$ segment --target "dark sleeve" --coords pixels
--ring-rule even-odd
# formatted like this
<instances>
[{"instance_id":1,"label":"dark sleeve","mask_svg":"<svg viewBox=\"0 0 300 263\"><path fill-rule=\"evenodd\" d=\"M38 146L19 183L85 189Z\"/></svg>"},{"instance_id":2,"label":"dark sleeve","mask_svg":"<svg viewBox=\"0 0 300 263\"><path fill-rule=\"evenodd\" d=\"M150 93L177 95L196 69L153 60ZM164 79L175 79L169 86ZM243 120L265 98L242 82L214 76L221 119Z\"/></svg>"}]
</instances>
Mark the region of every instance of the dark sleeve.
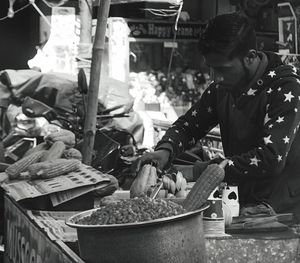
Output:
<instances>
[{"instance_id":1,"label":"dark sleeve","mask_svg":"<svg viewBox=\"0 0 300 263\"><path fill-rule=\"evenodd\" d=\"M264 125L260 142L257 147L243 154L229 157L226 157L230 160L226 168L226 174L233 180L237 180L243 176L257 177L266 175L273 175L275 176L281 173L286 164L286 159L299 127L300 115L300 80L295 78L290 78L275 88L269 88L267 95L268 104L266 106L266 112L264 120Z\"/></svg>"},{"instance_id":2,"label":"dark sleeve","mask_svg":"<svg viewBox=\"0 0 300 263\"><path fill-rule=\"evenodd\" d=\"M216 109L217 89L214 84L211 84L204 92L201 97L200 100L191 107L186 114L178 118L173 124L166 132L161 141L157 144L156 149L159 149L161 145L166 145L166 142L172 146L174 157L195 145L196 141L200 139L208 133L211 129L217 125L217 111Z\"/></svg>"}]
</instances>

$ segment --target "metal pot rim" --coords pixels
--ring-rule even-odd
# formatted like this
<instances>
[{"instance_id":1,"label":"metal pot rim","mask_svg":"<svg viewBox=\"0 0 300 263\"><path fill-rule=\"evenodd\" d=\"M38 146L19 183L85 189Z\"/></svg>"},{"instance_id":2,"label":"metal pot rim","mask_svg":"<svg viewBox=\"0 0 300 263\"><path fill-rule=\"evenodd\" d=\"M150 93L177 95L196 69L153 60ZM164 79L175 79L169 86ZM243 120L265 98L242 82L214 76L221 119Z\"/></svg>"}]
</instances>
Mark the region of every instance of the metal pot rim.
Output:
<instances>
[{"instance_id":1,"label":"metal pot rim","mask_svg":"<svg viewBox=\"0 0 300 263\"><path fill-rule=\"evenodd\" d=\"M122 228L135 227L139 226L140 227L147 226L155 224L159 224L174 221L179 220L183 218L187 218L202 212L210 206L209 202L204 203L199 209L181 214L169 217L166 217L158 219L147 221L138 222L132 223L117 224L103 225L90 225L78 224L74 223L74 222L91 214L95 211L99 209L100 208L96 208L84 211L74 215L65 221L65 224L69 226L70 227L80 229L111 229Z\"/></svg>"}]
</instances>

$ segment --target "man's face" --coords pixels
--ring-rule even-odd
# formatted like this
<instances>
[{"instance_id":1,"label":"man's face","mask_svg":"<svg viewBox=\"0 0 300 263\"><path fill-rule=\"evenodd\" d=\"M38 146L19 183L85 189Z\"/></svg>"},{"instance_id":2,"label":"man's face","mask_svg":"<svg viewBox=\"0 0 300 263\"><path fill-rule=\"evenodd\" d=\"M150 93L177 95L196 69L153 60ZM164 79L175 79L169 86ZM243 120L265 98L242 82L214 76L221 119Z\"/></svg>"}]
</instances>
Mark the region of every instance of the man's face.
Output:
<instances>
[{"instance_id":1,"label":"man's face","mask_svg":"<svg viewBox=\"0 0 300 263\"><path fill-rule=\"evenodd\" d=\"M236 57L229 60L226 56L215 53L211 53L204 56L207 66L211 67L214 72L216 82L217 82L225 86L228 86L228 88L234 88L245 83L245 70L240 59Z\"/></svg>"}]
</instances>

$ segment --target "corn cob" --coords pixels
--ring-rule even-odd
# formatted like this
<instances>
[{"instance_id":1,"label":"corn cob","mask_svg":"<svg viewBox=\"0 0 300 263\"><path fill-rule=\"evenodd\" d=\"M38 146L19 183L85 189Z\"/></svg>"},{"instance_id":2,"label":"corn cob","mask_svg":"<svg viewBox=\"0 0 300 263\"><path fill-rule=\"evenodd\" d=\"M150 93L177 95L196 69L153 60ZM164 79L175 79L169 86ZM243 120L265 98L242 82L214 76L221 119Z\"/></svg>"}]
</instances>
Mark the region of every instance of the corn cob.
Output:
<instances>
[{"instance_id":1,"label":"corn cob","mask_svg":"<svg viewBox=\"0 0 300 263\"><path fill-rule=\"evenodd\" d=\"M133 182L130 188L130 198L138 197L142 196L146 194L146 187L149 175L150 175L151 169L151 165L149 164L145 164L139 171L137 176Z\"/></svg>"},{"instance_id":2,"label":"corn cob","mask_svg":"<svg viewBox=\"0 0 300 263\"><path fill-rule=\"evenodd\" d=\"M156 167L152 166L150 168L150 172L147 180L147 184L146 187L148 188L152 186L155 186L157 183L157 179L158 179Z\"/></svg>"},{"instance_id":3,"label":"corn cob","mask_svg":"<svg viewBox=\"0 0 300 263\"><path fill-rule=\"evenodd\" d=\"M29 166L39 161L45 153L47 151L38 151L40 152L35 152L29 155L10 165L5 171L8 175L10 180L15 179L16 179L21 175L19 174L25 171L26 171Z\"/></svg>"},{"instance_id":4,"label":"corn cob","mask_svg":"<svg viewBox=\"0 0 300 263\"><path fill-rule=\"evenodd\" d=\"M52 145L49 149L43 156L41 159L41 163L42 162L50 160L53 160L61 158L62 155L66 148L66 145L61 141L57 141L52 144Z\"/></svg>"},{"instance_id":5,"label":"corn cob","mask_svg":"<svg viewBox=\"0 0 300 263\"><path fill-rule=\"evenodd\" d=\"M22 156L25 157L35 152L38 152L42 150L48 150L49 146L46 142L43 142L39 144L35 147L34 148L30 148L27 152L26 150L25 154Z\"/></svg>"},{"instance_id":6,"label":"corn cob","mask_svg":"<svg viewBox=\"0 0 300 263\"><path fill-rule=\"evenodd\" d=\"M119 184L117 179L112 175L107 174L107 176L110 180L110 182L104 187L97 188L93 191L93 195L97 197L111 196L111 194L112 194L119 188Z\"/></svg>"},{"instance_id":7,"label":"corn cob","mask_svg":"<svg viewBox=\"0 0 300 263\"><path fill-rule=\"evenodd\" d=\"M29 178L33 179L42 178L44 179L56 177L67 173L79 170L81 166L81 161L74 159L56 159L54 160L46 161L38 163L33 164L28 167L29 177Z\"/></svg>"},{"instance_id":8,"label":"corn cob","mask_svg":"<svg viewBox=\"0 0 300 263\"><path fill-rule=\"evenodd\" d=\"M70 131L65 129L62 129L58 131L45 136L44 140L50 144L51 144L57 141L61 141L64 142L67 147L70 148L74 147L76 142L74 133Z\"/></svg>"},{"instance_id":9,"label":"corn cob","mask_svg":"<svg viewBox=\"0 0 300 263\"><path fill-rule=\"evenodd\" d=\"M156 167L155 166L151 166L150 168L150 172L148 177L146 186L145 191L146 195L151 196L151 194L155 188L155 187L157 184L157 179L158 179Z\"/></svg>"},{"instance_id":10,"label":"corn cob","mask_svg":"<svg viewBox=\"0 0 300 263\"><path fill-rule=\"evenodd\" d=\"M81 161L82 161L82 155L80 151L74 148L69 148L71 149L68 149L64 151L62 156L67 159L77 159Z\"/></svg>"},{"instance_id":11,"label":"corn cob","mask_svg":"<svg viewBox=\"0 0 300 263\"><path fill-rule=\"evenodd\" d=\"M198 209L207 201L207 199L213 190L221 183L224 178L225 174L225 172L222 165L214 164L210 164L202 173L195 183L191 190L188 194L186 198L183 203L183 206L186 210L191 211Z\"/></svg>"}]
</instances>

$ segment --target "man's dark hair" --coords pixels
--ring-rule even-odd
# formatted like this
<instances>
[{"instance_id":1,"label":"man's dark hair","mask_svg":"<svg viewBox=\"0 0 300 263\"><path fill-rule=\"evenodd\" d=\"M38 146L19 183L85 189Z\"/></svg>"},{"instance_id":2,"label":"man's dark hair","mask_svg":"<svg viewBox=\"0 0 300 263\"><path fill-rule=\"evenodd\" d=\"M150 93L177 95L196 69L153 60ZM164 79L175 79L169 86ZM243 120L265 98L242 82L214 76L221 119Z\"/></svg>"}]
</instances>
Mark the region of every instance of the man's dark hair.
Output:
<instances>
[{"instance_id":1,"label":"man's dark hair","mask_svg":"<svg viewBox=\"0 0 300 263\"><path fill-rule=\"evenodd\" d=\"M231 13L217 16L210 20L206 27L204 31L200 36L199 44L199 48L202 54L214 53L218 53L226 56L230 59L236 57L242 57L246 55L250 49L257 49L256 38L255 30L251 21L245 16L239 13Z\"/></svg>"}]
</instances>

